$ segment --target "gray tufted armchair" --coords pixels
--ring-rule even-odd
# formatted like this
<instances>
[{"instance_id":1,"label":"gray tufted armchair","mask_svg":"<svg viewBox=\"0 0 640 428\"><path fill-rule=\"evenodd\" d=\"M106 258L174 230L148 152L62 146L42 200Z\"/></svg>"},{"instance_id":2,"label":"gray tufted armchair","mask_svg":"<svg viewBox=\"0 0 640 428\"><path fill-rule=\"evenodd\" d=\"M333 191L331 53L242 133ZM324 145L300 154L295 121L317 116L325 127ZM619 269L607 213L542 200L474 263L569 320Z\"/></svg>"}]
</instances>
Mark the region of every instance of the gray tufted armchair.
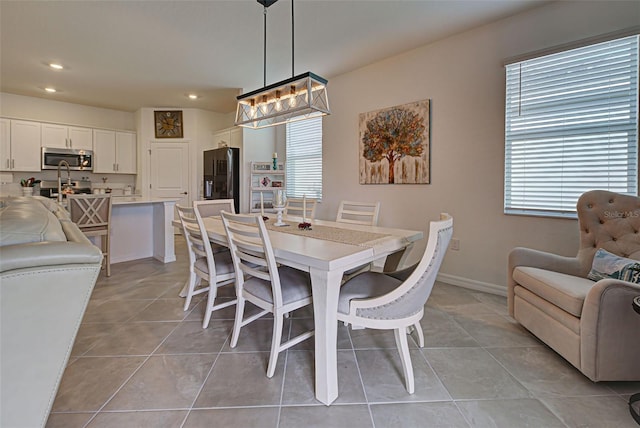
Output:
<instances>
[{"instance_id":1,"label":"gray tufted armchair","mask_svg":"<svg viewBox=\"0 0 640 428\"><path fill-rule=\"evenodd\" d=\"M601 248L622 257L640 260L640 198L606 191L594 190L583 194L577 202L580 236L580 247L576 257L571 258L525 248L514 248L509 255L508 284L508 305L510 315L557 352L593 381L640 381L640 319L632 308L632 299L640 294L640 285L615 279L605 279L595 282L587 278L597 249Z\"/></svg>"}]
</instances>

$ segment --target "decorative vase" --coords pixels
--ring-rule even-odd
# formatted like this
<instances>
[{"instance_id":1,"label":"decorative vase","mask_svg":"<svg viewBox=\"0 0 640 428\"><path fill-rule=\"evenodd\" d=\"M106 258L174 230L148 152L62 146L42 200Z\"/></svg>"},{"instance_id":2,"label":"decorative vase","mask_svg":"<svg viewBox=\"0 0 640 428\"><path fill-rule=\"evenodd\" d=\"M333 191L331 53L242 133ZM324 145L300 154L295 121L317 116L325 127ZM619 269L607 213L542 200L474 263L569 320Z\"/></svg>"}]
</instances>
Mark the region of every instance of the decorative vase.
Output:
<instances>
[{"instance_id":1,"label":"decorative vase","mask_svg":"<svg viewBox=\"0 0 640 428\"><path fill-rule=\"evenodd\" d=\"M32 196L33 194L33 187L22 187L22 192L23 196Z\"/></svg>"}]
</instances>

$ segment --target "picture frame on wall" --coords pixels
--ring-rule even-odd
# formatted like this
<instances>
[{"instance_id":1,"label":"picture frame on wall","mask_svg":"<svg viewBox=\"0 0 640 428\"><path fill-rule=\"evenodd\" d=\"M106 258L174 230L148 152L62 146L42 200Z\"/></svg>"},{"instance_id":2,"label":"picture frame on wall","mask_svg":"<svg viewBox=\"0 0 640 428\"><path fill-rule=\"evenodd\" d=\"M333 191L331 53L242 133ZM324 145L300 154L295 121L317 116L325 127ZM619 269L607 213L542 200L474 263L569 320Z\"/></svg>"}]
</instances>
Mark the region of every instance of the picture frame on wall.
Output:
<instances>
[{"instance_id":1,"label":"picture frame on wall","mask_svg":"<svg viewBox=\"0 0 640 428\"><path fill-rule=\"evenodd\" d=\"M359 176L360 184L430 184L430 99L419 101L359 114Z\"/></svg>"}]
</instances>

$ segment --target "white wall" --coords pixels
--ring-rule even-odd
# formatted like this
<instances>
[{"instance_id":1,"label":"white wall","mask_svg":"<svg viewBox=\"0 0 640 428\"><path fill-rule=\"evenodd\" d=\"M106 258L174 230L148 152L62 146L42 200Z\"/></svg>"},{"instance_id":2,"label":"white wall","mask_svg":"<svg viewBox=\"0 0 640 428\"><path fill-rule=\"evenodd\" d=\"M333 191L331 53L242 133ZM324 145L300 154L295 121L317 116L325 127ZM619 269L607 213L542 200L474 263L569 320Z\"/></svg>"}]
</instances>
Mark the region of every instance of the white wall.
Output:
<instances>
[{"instance_id":1,"label":"white wall","mask_svg":"<svg viewBox=\"0 0 640 428\"><path fill-rule=\"evenodd\" d=\"M136 112L136 123L138 131L138 168L137 187L142 189L142 195L149 196L149 182L150 178L149 151L152 142L168 142L172 143L181 142L189 145L190 169L189 193L191 201L198 198L198 194L202 172L202 148L210 143L216 130L226 127L228 123L228 115L211 112L198 109L181 109L183 113L183 139L155 139L154 116L154 110L168 110L168 108L143 108Z\"/></svg>"},{"instance_id":2,"label":"white wall","mask_svg":"<svg viewBox=\"0 0 640 428\"><path fill-rule=\"evenodd\" d=\"M127 130L136 130L134 113L116 110L93 107L57 101L49 99L23 96L5 93L0 93L0 116L16 119L20 119L106 129ZM36 171L29 173L22 172L18 173L4 172L0 174L0 194L18 195L21 191L19 185L20 179L32 176L40 180L56 180L57 171ZM135 184L135 179L133 175L113 174L97 174L75 171L71 174L74 180L86 176L95 184L101 185L101 178L104 177L108 180L106 186L116 189Z\"/></svg>"},{"instance_id":3,"label":"white wall","mask_svg":"<svg viewBox=\"0 0 640 428\"><path fill-rule=\"evenodd\" d=\"M41 98L30 97L5 93L0 93L0 116L19 119L58 123L97 128L124 130L135 130L135 115L131 112L100 108L74 104Z\"/></svg>"},{"instance_id":4,"label":"white wall","mask_svg":"<svg viewBox=\"0 0 640 428\"><path fill-rule=\"evenodd\" d=\"M462 285L491 288L500 293L506 285L508 252L515 246L527 246L566 255L576 255L578 242L577 221L503 215L504 135L504 60L510 57L630 27L640 23L640 9L637 2L616 2L610 1L576 2L563 1L553 3L507 19L454 36L331 79L329 85L332 114L325 118L323 128L323 202L318 211L318 218L334 218L340 199L382 201L380 225L423 230L427 234L427 223L444 210L454 216L454 236L460 239L460 251L449 251L441 270L443 279ZM431 99L431 185L360 185L358 175L358 114L423 99ZM424 241L412 252L412 260L417 259L424 249Z\"/></svg>"}]
</instances>

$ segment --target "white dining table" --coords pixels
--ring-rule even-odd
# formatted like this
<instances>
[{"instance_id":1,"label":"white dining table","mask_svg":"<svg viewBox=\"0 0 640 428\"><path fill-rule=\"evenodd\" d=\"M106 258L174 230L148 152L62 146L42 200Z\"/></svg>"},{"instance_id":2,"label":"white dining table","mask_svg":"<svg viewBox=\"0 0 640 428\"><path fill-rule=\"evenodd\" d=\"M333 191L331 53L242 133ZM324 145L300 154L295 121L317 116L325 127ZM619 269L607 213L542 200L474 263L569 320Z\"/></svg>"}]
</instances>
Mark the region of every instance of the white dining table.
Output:
<instances>
[{"instance_id":1,"label":"white dining table","mask_svg":"<svg viewBox=\"0 0 640 428\"><path fill-rule=\"evenodd\" d=\"M330 405L338 396L337 353L337 315L338 299L343 273L348 270L409 247L416 241L422 239L423 233L419 231L349 224L330 221L314 220L313 224L348 230L355 230L386 235L385 239L377 239L375 244L369 245L365 244L355 245L288 233L270 229L269 235L277 263L308 272L311 278L315 331L315 398L326 405ZM221 245L228 245L222 221L215 217L208 217L203 219L210 240Z\"/></svg>"}]
</instances>

